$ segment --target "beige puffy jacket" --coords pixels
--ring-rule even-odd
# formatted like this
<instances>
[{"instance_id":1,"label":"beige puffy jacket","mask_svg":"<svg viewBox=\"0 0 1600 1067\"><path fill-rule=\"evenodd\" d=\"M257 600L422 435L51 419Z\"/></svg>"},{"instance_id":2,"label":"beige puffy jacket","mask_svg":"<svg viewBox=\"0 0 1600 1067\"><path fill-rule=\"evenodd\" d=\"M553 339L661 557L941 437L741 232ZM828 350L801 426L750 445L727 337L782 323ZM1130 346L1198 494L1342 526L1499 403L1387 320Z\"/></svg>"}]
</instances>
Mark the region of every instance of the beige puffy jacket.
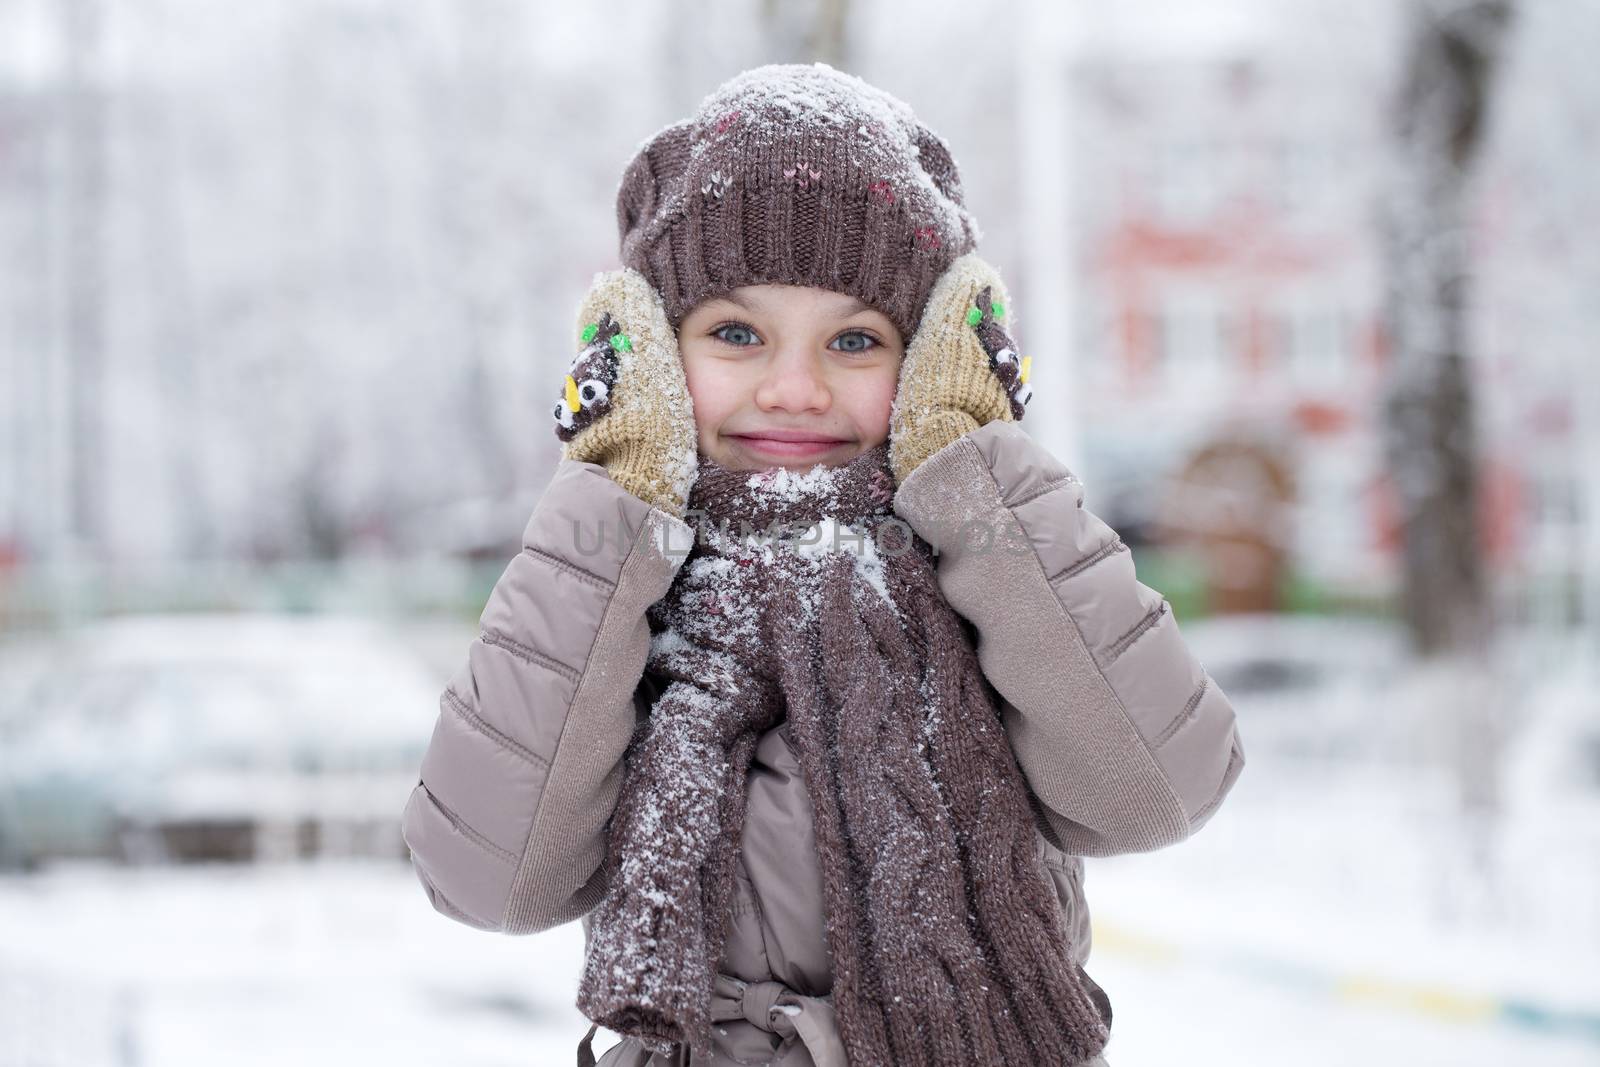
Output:
<instances>
[{"instance_id":1,"label":"beige puffy jacket","mask_svg":"<svg viewBox=\"0 0 1600 1067\"><path fill-rule=\"evenodd\" d=\"M1186 646L1166 599L1137 580L1131 555L1113 530L1083 506L1083 484L1014 423L997 420L936 452L899 487L894 511L939 550L938 579L944 595L971 626L983 669L1003 700L1003 721L1038 806L1037 854L1056 886L1075 959L1082 965L1091 947L1081 858L1151 850L1183 840L1204 825L1233 786L1245 762L1233 707ZM440 913L483 930L525 935L585 916L602 899L606 823L622 787L624 749L658 689L644 668L650 637L645 610L667 592L692 540L689 525L625 492L596 464L563 459L481 616L481 634L441 696L441 711L403 818L403 834L427 897ZM831 980L809 799L783 724L761 737L753 766L733 911L714 1003L717 1063L846 1067L828 996ZM972 531L1016 522L1032 552L1005 552ZM629 1038L604 1053L603 1067L662 1066Z\"/></svg>"}]
</instances>

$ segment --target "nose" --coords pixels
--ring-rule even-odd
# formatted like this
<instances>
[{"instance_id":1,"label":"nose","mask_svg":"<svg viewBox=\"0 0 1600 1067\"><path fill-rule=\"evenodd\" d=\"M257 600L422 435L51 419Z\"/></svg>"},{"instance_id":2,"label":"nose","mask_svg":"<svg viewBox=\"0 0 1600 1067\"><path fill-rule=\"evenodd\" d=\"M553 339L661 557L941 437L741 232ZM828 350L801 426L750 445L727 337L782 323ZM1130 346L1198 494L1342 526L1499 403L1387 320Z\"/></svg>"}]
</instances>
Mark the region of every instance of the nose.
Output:
<instances>
[{"instance_id":1,"label":"nose","mask_svg":"<svg viewBox=\"0 0 1600 1067\"><path fill-rule=\"evenodd\" d=\"M823 377L819 359L809 351L799 346L790 346L777 351L769 360L755 394L756 405L764 410L779 410L791 412L825 412L831 405L831 391Z\"/></svg>"}]
</instances>

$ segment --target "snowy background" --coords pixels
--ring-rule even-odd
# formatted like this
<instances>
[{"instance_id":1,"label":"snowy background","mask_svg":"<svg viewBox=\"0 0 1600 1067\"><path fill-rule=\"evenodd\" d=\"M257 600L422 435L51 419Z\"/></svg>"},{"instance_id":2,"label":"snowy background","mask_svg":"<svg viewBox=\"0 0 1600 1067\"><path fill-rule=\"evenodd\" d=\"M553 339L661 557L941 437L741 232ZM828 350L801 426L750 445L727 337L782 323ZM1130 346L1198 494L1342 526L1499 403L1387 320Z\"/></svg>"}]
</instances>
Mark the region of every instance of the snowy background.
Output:
<instances>
[{"instance_id":1,"label":"snowy background","mask_svg":"<svg viewBox=\"0 0 1600 1067\"><path fill-rule=\"evenodd\" d=\"M1600 4L1590 0L1276 0L936 3L901 0L612 0L562 5L501 0L290 0L239 7L188 0L0 0L0 1067L257 1063L568 1064L587 1025L572 1006L583 945L577 924L526 939L487 936L433 912L408 864L397 824L448 679L559 455L547 412L571 349L572 313L593 272L616 265L615 184L635 147L741 68L821 58L898 94L950 143L989 258L1006 274L1037 394L1024 425L1086 480L1088 504L1133 545L1141 579L1169 596L1185 637L1237 707L1249 765L1226 804L1194 839L1153 854L1087 861L1093 974L1114 1001L1114 1064L1600 1064L1600 183ZM1428 51L1427 28L1455 31L1456 51Z\"/></svg>"}]
</instances>

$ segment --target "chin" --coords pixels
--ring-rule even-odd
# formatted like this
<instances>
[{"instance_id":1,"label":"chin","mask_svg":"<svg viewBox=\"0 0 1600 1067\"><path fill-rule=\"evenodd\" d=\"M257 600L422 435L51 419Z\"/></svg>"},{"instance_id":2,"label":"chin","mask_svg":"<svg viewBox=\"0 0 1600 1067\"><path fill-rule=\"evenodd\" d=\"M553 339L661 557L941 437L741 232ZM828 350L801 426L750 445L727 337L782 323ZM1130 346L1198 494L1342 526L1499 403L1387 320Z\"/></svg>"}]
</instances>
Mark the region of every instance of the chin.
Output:
<instances>
[{"instance_id":1,"label":"chin","mask_svg":"<svg viewBox=\"0 0 1600 1067\"><path fill-rule=\"evenodd\" d=\"M821 458L813 460L765 460L754 457L747 458L731 457L726 461L713 458L713 462L728 470L742 470L753 471L783 469L795 472L804 473L819 465L830 468L844 466L855 456L840 458Z\"/></svg>"},{"instance_id":2,"label":"chin","mask_svg":"<svg viewBox=\"0 0 1600 1067\"><path fill-rule=\"evenodd\" d=\"M763 465L767 468L779 468L799 472L806 472L819 465L827 468L840 467L847 465L854 456L838 459L819 459L811 461L794 461L772 462Z\"/></svg>"}]
</instances>

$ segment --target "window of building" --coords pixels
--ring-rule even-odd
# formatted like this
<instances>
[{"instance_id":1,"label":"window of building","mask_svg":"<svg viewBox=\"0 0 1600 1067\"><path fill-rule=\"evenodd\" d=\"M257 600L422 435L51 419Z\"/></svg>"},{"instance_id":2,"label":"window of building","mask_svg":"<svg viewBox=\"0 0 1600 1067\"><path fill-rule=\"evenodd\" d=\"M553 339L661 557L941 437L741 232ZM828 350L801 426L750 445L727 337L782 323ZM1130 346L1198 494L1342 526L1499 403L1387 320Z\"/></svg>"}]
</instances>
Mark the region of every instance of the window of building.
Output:
<instances>
[{"instance_id":1,"label":"window of building","mask_svg":"<svg viewBox=\"0 0 1600 1067\"><path fill-rule=\"evenodd\" d=\"M1284 377L1293 382L1313 386L1335 385L1346 381L1355 364L1352 357L1353 333L1349 313L1337 305L1308 296L1288 299L1267 315L1268 333L1271 348L1270 361Z\"/></svg>"},{"instance_id":2,"label":"window of building","mask_svg":"<svg viewBox=\"0 0 1600 1067\"><path fill-rule=\"evenodd\" d=\"M1199 387L1221 385L1228 381L1236 364L1237 332L1234 321L1216 294L1201 291L1170 294L1160 305L1152 320L1151 343L1156 374L1167 384L1182 387Z\"/></svg>"}]
</instances>

